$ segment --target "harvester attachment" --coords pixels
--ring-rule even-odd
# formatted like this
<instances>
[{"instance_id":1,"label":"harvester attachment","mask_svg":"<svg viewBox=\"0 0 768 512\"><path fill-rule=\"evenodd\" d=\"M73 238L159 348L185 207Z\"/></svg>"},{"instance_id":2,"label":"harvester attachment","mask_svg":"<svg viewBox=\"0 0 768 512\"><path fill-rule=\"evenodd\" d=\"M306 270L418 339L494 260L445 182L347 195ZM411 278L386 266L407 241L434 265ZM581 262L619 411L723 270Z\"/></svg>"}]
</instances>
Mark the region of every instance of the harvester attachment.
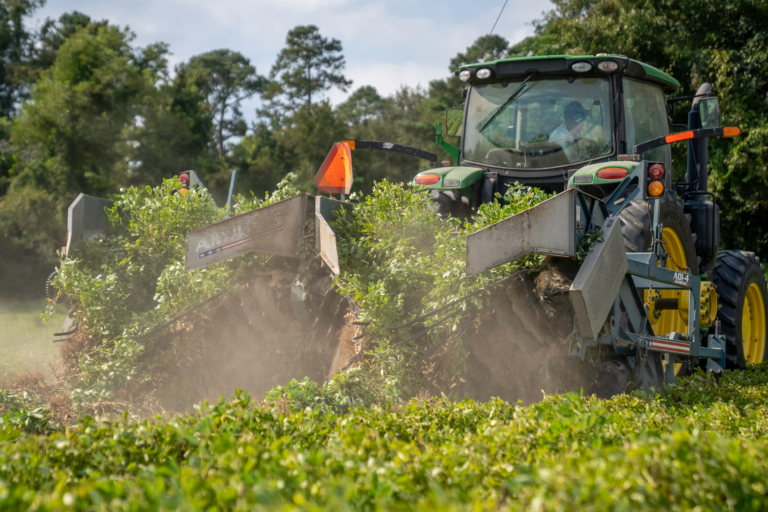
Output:
<instances>
[{"instance_id":1,"label":"harvester attachment","mask_svg":"<svg viewBox=\"0 0 768 512\"><path fill-rule=\"evenodd\" d=\"M620 201L603 202L577 189L570 189L526 211L467 236L467 275L473 275L530 254L547 255L548 272L554 271L571 281L568 293L570 312L559 312L549 318L550 322L564 322L563 314L569 314L575 322L576 329L570 337L570 358L598 361L589 371L597 371L590 381L598 383L595 392L606 395L674 381L674 373L670 369L675 362L695 363L696 358L707 358L706 368L715 373L722 372L724 365L723 337L716 333L702 336L701 327L707 327L700 319L702 283L700 277L683 269L672 270L664 267L666 252L661 244L655 244L650 252L626 252L622 231ZM686 297L673 305L677 309L687 306L685 332L656 335L648 318L648 306L643 299L644 294L657 295L659 289L677 290ZM645 191L644 174L647 167L644 161L626 180L637 179L641 182L625 199L626 204ZM660 234L662 227L657 213L653 220L653 233ZM547 301L540 293L529 293L526 301ZM660 210L660 199L654 199L656 213Z\"/></svg>"},{"instance_id":2,"label":"harvester attachment","mask_svg":"<svg viewBox=\"0 0 768 512\"><path fill-rule=\"evenodd\" d=\"M530 254L565 256L576 256L577 242L574 231L576 212L575 198L577 191L572 189L547 200L517 215L510 217L469 235L467 239L466 272L468 276L476 274Z\"/></svg>"},{"instance_id":3,"label":"harvester attachment","mask_svg":"<svg viewBox=\"0 0 768 512\"><path fill-rule=\"evenodd\" d=\"M316 250L323 261L334 274L338 275L340 272L338 257L336 236L329 224L328 221L333 218L335 212L340 210L343 207L348 215L351 207L350 203L335 200L323 197L315 197L315 222Z\"/></svg>"},{"instance_id":4,"label":"harvester attachment","mask_svg":"<svg viewBox=\"0 0 768 512\"><path fill-rule=\"evenodd\" d=\"M617 217L609 217L604 225L602 239L596 243L594 249L588 254L579 270L569 292L570 299L581 337L596 339L614 304L614 299L618 294L628 268L628 262L625 252L620 222Z\"/></svg>"},{"instance_id":5,"label":"harvester attachment","mask_svg":"<svg viewBox=\"0 0 768 512\"><path fill-rule=\"evenodd\" d=\"M91 196L81 193L69 207L67 220L68 232L67 244L62 251L62 261L65 261L72 248L80 242L94 237L101 236L108 227L107 216L105 209L113 206L114 201L97 197Z\"/></svg>"},{"instance_id":6,"label":"harvester attachment","mask_svg":"<svg viewBox=\"0 0 768 512\"><path fill-rule=\"evenodd\" d=\"M467 275L473 275L517 259L529 254L534 254L575 259L579 243L584 236L584 228L590 221L602 223L600 228L602 234L579 268L569 291L570 301L581 337L593 339L597 337L611 310L627 271L628 264L624 249L620 222L616 216L608 217L603 203L575 189L570 189L524 211L467 236Z\"/></svg>"},{"instance_id":7,"label":"harvester attachment","mask_svg":"<svg viewBox=\"0 0 768 512\"><path fill-rule=\"evenodd\" d=\"M305 193L292 198L213 224L187 234L185 270L193 270L224 261L252 252L291 257L296 257L306 216L314 211L314 198Z\"/></svg>"},{"instance_id":8,"label":"harvester attachment","mask_svg":"<svg viewBox=\"0 0 768 512\"><path fill-rule=\"evenodd\" d=\"M252 252L295 258L299 256L300 243L309 221L314 221L316 238L315 244L317 253L335 274L339 274L339 267L335 235L328 222L334 218L334 212L345 206L348 212L352 206L348 203L306 194L302 194L213 224L187 234L185 270L193 270L224 261Z\"/></svg>"},{"instance_id":9,"label":"harvester attachment","mask_svg":"<svg viewBox=\"0 0 768 512\"><path fill-rule=\"evenodd\" d=\"M348 203L306 194L302 194L225 220L187 234L186 260L185 265L186 270L193 270L224 261L252 252L294 258L302 257L302 238L314 234L314 252L333 274L339 274L340 270L336 245L336 236L329 224L334 217L334 213L343 207L349 212L352 206ZM291 301L295 318L310 325L315 319L308 304L310 281L305 272L301 271L301 265L310 266L311 261L302 261L300 267L291 289ZM327 282L319 293L324 298L331 291Z\"/></svg>"}]
</instances>

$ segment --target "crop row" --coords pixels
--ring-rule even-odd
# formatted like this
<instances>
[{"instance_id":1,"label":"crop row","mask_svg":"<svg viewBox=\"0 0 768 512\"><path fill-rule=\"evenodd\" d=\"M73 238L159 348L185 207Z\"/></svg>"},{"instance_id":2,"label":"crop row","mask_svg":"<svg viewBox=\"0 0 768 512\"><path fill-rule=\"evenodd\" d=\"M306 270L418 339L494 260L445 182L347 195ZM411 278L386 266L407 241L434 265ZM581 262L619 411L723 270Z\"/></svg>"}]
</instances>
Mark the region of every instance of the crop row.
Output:
<instances>
[{"instance_id":1,"label":"crop row","mask_svg":"<svg viewBox=\"0 0 768 512\"><path fill-rule=\"evenodd\" d=\"M338 380L321 388L304 386L300 402L293 397L299 383L272 391L273 401L258 403L242 393L211 406L201 405L194 414L140 422L102 420L86 417L72 429L52 429L43 413L13 409L0 424L0 510L172 510L335 509L350 510L407 509L614 510L681 510L695 508L723 510L758 510L766 507L768 408L768 364L740 372L727 373L717 385L700 372L659 393L636 393L605 400L572 394L546 397L538 404L523 407L498 400L480 403L432 399L400 405L369 405L338 414L328 407L301 408L316 399L328 399L340 385Z\"/></svg>"}]
</instances>

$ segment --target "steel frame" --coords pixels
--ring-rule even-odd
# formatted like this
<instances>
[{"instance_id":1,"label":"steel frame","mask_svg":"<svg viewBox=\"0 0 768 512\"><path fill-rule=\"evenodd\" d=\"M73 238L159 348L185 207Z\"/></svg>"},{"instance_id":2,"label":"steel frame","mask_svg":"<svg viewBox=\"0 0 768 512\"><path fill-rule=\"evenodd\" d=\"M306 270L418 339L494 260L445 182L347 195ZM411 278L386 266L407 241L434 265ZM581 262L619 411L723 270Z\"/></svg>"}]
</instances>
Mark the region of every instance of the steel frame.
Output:
<instances>
[{"instance_id":1,"label":"steel frame","mask_svg":"<svg viewBox=\"0 0 768 512\"><path fill-rule=\"evenodd\" d=\"M700 328L700 300L701 278L686 271L677 271L665 268L666 256L660 243L653 243L652 252L627 253L628 268L619 292L614 301L614 313L609 332L605 332L595 339L582 344L573 351L583 358L588 346L611 345L616 354L627 356L633 368L638 358L642 360L649 350L664 354L667 361L666 383L674 383L673 363L690 361L694 358L707 358L707 372L723 373L725 366L725 337L718 333L710 334ZM625 178L604 202L579 191L576 202L577 208L575 230L579 241L587 233L602 225L610 217L617 216L630 201L643 197L648 162L643 161ZM664 289L677 289L689 294L688 324L686 333L672 333L668 336L656 336L647 318L647 311L641 299L644 290L649 288ZM663 227L659 222L660 200L656 198L652 223L652 231L656 240L660 240ZM626 331L616 319L620 319L622 312L626 313L632 332ZM627 187L637 179L637 185L623 201L619 201Z\"/></svg>"}]
</instances>

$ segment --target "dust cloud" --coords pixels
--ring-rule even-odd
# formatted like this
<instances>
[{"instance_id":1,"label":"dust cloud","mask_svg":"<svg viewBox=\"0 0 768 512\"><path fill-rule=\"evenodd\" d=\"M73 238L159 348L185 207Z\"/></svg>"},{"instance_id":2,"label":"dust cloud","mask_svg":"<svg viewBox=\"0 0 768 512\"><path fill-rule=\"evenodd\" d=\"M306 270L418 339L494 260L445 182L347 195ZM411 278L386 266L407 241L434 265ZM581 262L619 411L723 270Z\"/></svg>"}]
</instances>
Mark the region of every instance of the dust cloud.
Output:
<instances>
[{"instance_id":1,"label":"dust cloud","mask_svg":"<svg viewBox=\"0 0 768 512\"><path fill-rule=\"evenodd\" d=\"M291 286L296 273L274 270L269 273L258 275L240 291L223 296L206 308L187 318L177 331L148 345L145 358L152 358L152 363L157 365L152 371L152 379L147 382L124 387L116 392L118 399L140 405L145 409L169 412L183 412L203 400L214 402L221 396L231 396L235 389L242 389L258 399L276 385L285 385L293 379L307 378L322 383L347 362L343 359L351 355L346 301L331 290L314 312L313 324L305 324L296 320L290 298Z\"/></svg>"}]
</instances>

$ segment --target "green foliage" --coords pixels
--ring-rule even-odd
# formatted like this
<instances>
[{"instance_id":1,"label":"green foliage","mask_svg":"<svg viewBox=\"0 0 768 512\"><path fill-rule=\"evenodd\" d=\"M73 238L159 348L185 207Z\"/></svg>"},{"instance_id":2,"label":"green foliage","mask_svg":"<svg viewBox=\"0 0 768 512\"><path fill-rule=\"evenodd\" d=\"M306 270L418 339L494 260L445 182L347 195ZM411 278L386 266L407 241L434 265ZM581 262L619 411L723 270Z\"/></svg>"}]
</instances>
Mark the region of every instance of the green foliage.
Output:
<instances>
[{"instance_id":1,"label":"green foliage","mask_svg":"<svg viewBox=\"0 0 768 512\"><path fill-rule=\"evenodd\" d=\"M51 192L83 192L94 195L103 195L116 191L128 170L124 156L130 145L123 137L125 129L136 121L137 108L152 85L151 77L141 72L133 63L133 50L130 45L133 34L112 26L102 26L92 30L86 27L78 31L62 45L52 68L44 72L32 94L32 101L23 104L14 129L14 141L20 148L41 153L38 159L51 161L49 165L55 172L45 176L46 182L34 184ZM30 175L27 180L35 180Z\"/></svg>"},{"instance_id":2,"label":"green foliage","mask_svg":"<svg viewBox=\"0 0 768 512\"><path fill-rule=\"evenodd\" d=\"M45 280L57 263L56 253L66 239L66 220L61 203L43 191L30 188L24 188L0 198L0 283L0 295L16 298L38 296L44 289Z\"/></svg>"},{"instance_id":3,"label":"green foliage","mask_svg":"<svg viewBox=\"0 0 768 512\"><path fill-rule=\"evenodd\" d=\"M270 73L271 82L266 91L265 98L273 101L272 108L279 106L293 111L301 104L312 105L312 98L333 87L346 91L352 82L346 79L341 73L345 66L341 42L336 39L329 39L322 36L317 26L316 25L298 26L289 31L286 37L286 45L278 55L277 60ZM285 95L287 104L281 104L278 96ZM272 116L278 113L272 111Z\"/></svg>"},{"instance_id":4,"label":"green foliage","mask_svg":"<svg viewBox=\"0 0 768 512\"><path fill-rule=\"evenodd\" d=\"M269 391L265 396L265 401L273 403L273 410L278 410L285 407L297 411L308 408L315 413L323 415L329 412L340 414L348 412L354 408L371 406L386 401L386 397L374 386L362 369L352 369L335 375L332 380L320 385L306 378L300 381L292 380L287 386L278 386Z\"/></svg>"},{"instance_id":5,"label":"green foliage","mask_svg":"<svg viewBox=\"0 0 768 512\"><path fill-rule=\"evenodd\" d=\"M443 314L454 312L455 316L412 344L398 349L395 344L406 340L441 317L435 317L406 329L391 332L387 329L448 304L518 269L537 266L541 258L533 255L471 277L465 276L466 235L533 206L549 196L537 189L511 188L499 202L483 205L471 224L436 215L431 211L428 193L420 187L383 182L376 184L371 195L351 198L358 200L357 207L346 217L340 217L333 223L342 273L337 283L342 293L350 296L361 309L360 319L373 322L367 329L375 343L369 352L370 362L378 371L381 387L399 396L413 396L421 387L420 374L412 368L418 357L412 346L429 347L456 330L471 317L471 313L485 303L490 292L486 292L457 305Z\"/></svg>"},{"instance_id":6,"label":"green foliage","mask_svg":"<svg viewBox=\"0 0 768 512\"><path fill-rule=\"evenodd\" d=\"M0 116L9 117L14 114L19 100L24 97L28 83L25 76L31 54L35 51L34 45L35 39L34 35L24 24L24 19L29 17L44 4L44 0L13 0L0 3Z\"/></svg>"},{"instance_id":7,"label":"green foliage","mask_svg":"<svg viewBox=\"0 0 768 512\"><path fill-rule=\"evenodd\" d=\"M177 180L166 180L160 187L128 188L107 212L111 230L106 237L87 240L77 245L53 282L54 286L75 306L80 323L94 349L90 355L80 359L80 372L73 397L79 403L111 396L112 389L141 374L141 368L136 359L139 353L154 342L152 337L136 340L158 325L169 320L183 310L235 285L240 278L253 272L266 260L266 256L251 254L213 266L191 271L184 270L185 241L187 233L223 219L225 212L216 206L211 197L205 190L193 189L182 195ZM277 191L263 200L239 196L233 213L240 214L292 196L299 193L291 183L296 176L290 175L278 185Z\"/></svg>"},{"instance_id":8,"label":"green foliage","mask_svg":"<svg viewBox=\"0 0 768 512\"><path fill-rule=\"evenodd\" d=\"M208 102L213 110L215 141L220 160L225 157L225 141L234 136L244 136L247 128L240 107L242 101L261 91L266 80L256 74L256 70L242 54L224 49L210 52L190 58L189 64L184 64L177 69L177 73L190 75L186 79L196 84L197 88L208 98Z\"/></svg>"},{"instance_id":9,"label":"green foliage","mask_svg":"<svg viewBox=\"0 0 768 512\"><path fill-rule=\"evenodd\" d=\"M592 252L596 243L604 241L602 229L599 227L595 233L585 234L578 247L576 255L579 262L584 261L588 254Z\"/></svg>"},{"instance_id":10,"label":"green foliage","mask_svg":"<svg viewBox=\"0 0 768 512\"><path fill-rule=\"evenodd\" d=\"M50 434L26 433L15 423L0 422L0 506L6 510L116 509L139 510L408 510L413 509L476 510L497 508L503 510L759 510L765 507L768 418L768 367L764 364L739 372L727 372L717 385L700 372L659 393L624 395L607 400L575 395L547 396L539 403L524 408L495 399L486 403L452 402L442 399L411 402L402 407L374 406L337 414L330 407L303 408L318 395L314 389L284 408L275 402L256 404L241 392L231 400L200 406L195 414L138 422L84 418L76 426ZM300 384L293 383L292 396L301 395Z\"/></svg>"}]
</instances>

